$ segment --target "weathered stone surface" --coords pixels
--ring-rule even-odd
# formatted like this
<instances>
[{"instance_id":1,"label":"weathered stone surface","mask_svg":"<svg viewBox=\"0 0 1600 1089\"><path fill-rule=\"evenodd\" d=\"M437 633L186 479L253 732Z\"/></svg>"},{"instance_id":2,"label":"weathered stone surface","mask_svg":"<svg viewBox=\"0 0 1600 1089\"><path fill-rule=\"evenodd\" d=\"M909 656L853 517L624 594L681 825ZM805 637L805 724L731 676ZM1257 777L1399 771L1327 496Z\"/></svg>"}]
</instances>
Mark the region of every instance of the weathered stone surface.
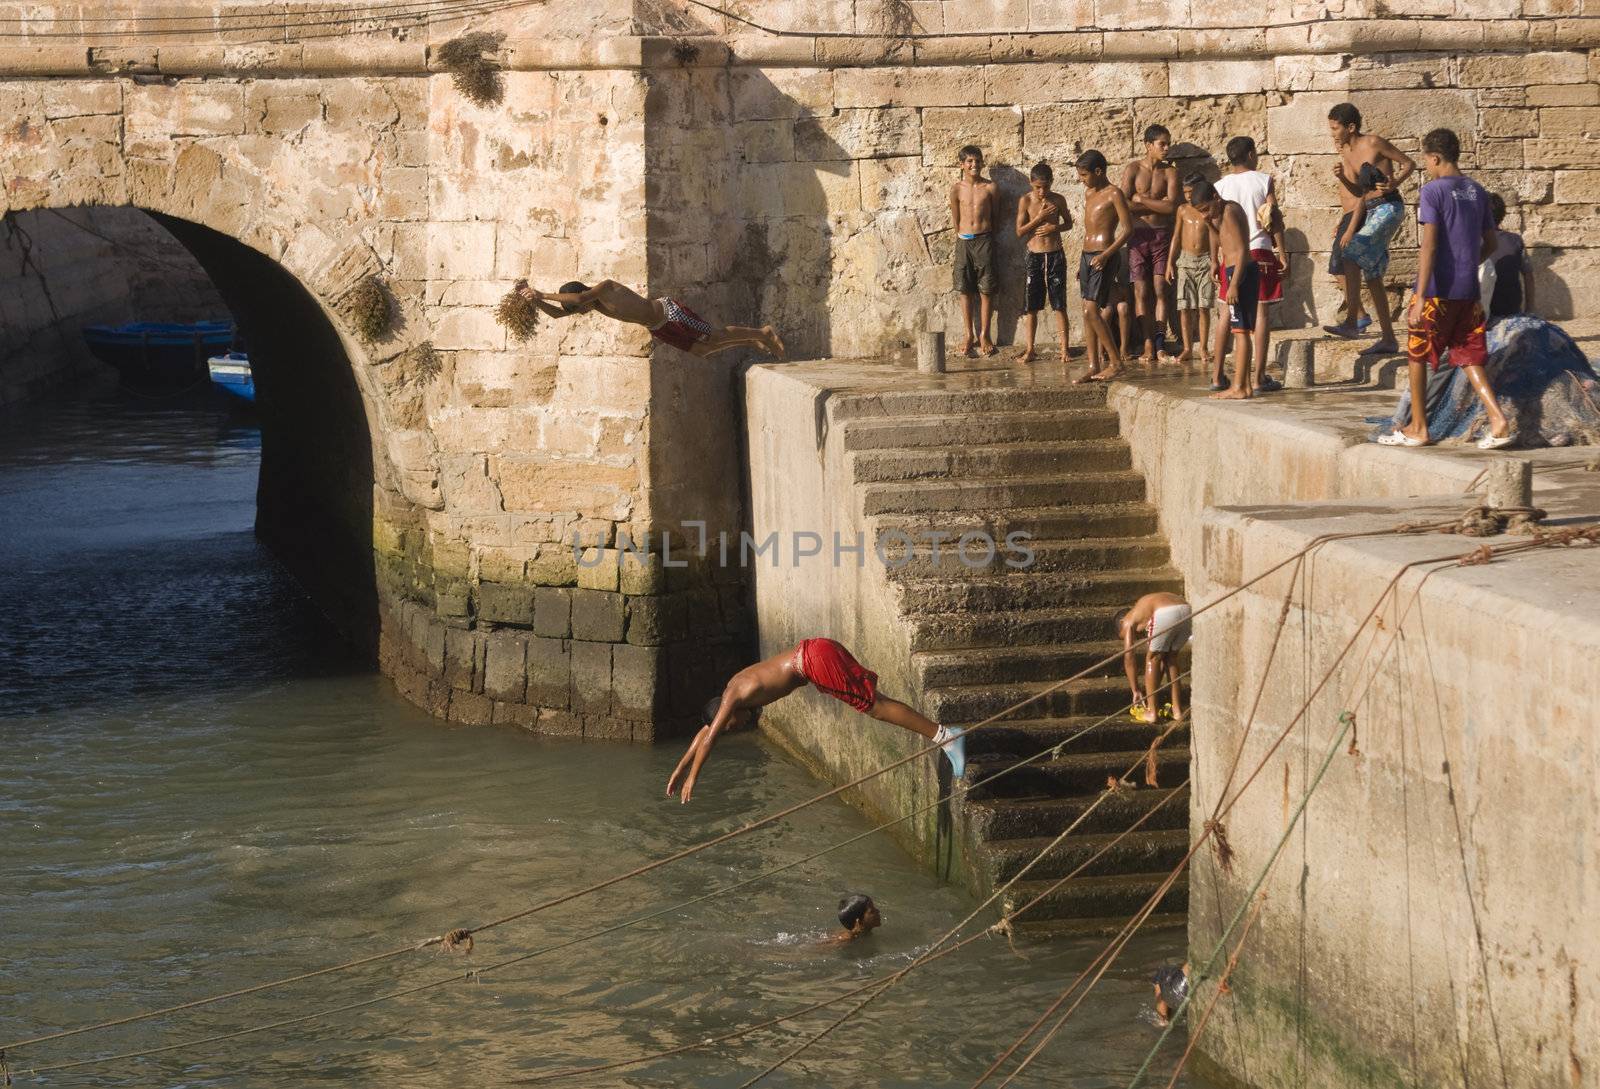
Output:
<instances>
[{"instance_id":1,"label":"weathered stone surface","mask_svg":"<svg viewBox=\"0 0 1600 1089\"><path fill-rule=\"evenodd\" d=\"M1524 102L1529 107L1588 106L1600 106L1600 85L1591 80L1582 83L1530 86L1524 89Z\"/></svg>"},{"instance_id":2,"label":"weathered stone surface","mask_svg":"<svg viewBox=\"0 0 1600 1089\"><path fill-rule=\"evenodd\" d=\"M571 643L565 639L537 637L529 641L526 650L527 673L526 696L528 701L542 707L564 709L570 706L572 682Z\"/></svg>"},{"instance_id":3,"label":"weathered stone surface","mask_svg":"<svg viewBox=\"0 0 1600 1089\"><path fill-rule=\"evenodd\" d=\"M1015 166L1021 162L1023 114L1019 107L969 107L965 108L930 108L922 111L922 136L923 162L927 165L956 165L956 154L962 146L973 144L983 149L987 163Z\"/></svg>"},{"instance_id":4,"label":"weathered stone surface","mask_svg":"<svg viewBox=\"0 0 1600 1089\"><path fill-rule=\"evenodd\" d=\"M841 108L864 107L901 107L968 106L983 104L984 98L983 76L981 68L953 66L933 68L872 68L840 69L835 76L835 104Z\"/></svg>"},{"instance_id":5,"label":"weathered stone surface","mask_svg":"<svg viewBox=\"0 0 1600 1089\"><path fill-rule=\"evenodd\" d=\"M611 686L614 694L613 709L616 715L628 718L650 720L657 714L663 702L664 687L661 683L660 673L665 661L665 654L660 647L622 644L612 648L612 673Z\"/></svg>"},{"instance_id":6,"label":"weathered stone surface","mask_svg":"<svg viewBox=\"0 0 1600 1089\"><path fill-rule=\"evenodd\" d=\"M985 67L986 102L996 105L1032 105L1068 101L1098 101L1110 91L1118 96L1139 97L1166 95L1168 90L1167 68L1165 64L1141 62L1113 63L1023 64L990 65Z\"/></svg>"},{"instance_id":7,"label":"weathered stone surface","mask_svg":"<svg viewBox=\"0 0 1600 1089\"><path fill-rule=\"evenodd\" d=\"M603 642L620 642L625 636L625 598L619 593L581 589L573 590L571 619L573 639Z\"/></svg>"},{"instance_id":8,"label":"weathered stone surface","mask_svg":"<svg viewBox=\"0 0 1600 1089\"><path fill-rule=\"evenodd\" d=\"M1538 110L1539 135L1546 137L1579 137L1600 141L1600 106L1584 107L1560 107L1546 108Z\"/></svg>"},{"instance_id":9,"label":"weathered stone surface","mask_svg":"<svg viewBox=\"0 0 1600 1089\"><path fill-rule=\"evenodd\" d=\"M496 700L519 702L524 701L526 689L526 660L528 641L526 637L505 632L491 633L486 639L483 693Z\"/></svg>"},{"instance_id":10,"label":"weathered stone surface","mask_svg":"<svg viewBox=\"0 0 1600 1089\"><path fill-rule=\"evenodd\" d=\"M1587 170L1557 170L1554 176L1554 198L1557 203L1579 203L1600 204L1600 168Z\"/></svg>"},{"instance_id":11,"label":"weathered stone surface","mask_svg":"<svg viewBox=\"0 0 1600 1089\"><path fill-rule=\"evenodd\" d=\"M1028 29L1029 0L965 0L961 4L945 4L945 31L951 33L980 31L1011 32Z\"/></svg>"},{"instance_id":12,"label":"weathered stone surface","mask_svg":"<svg viewBox=\"0 0 1600 1089\"><path fill-rule=\"evenodd\" d=\"M571 589L552 587L537 587L535 593L534 632L541 637L566 638L571 636L571 605L572 593Z\"/></svg>"},{"instance_id":13,"label":"weathered stone surface","mask_svg":"<svg viewBox=\"0 0 1600 1089\"><path fill-rule=\"evenodd\" d=\"M503 584L491 582L480 582L477 588L477 615L482 621L528 627L534 623L534 587L522 584Z\"/></svg>"},{"instance_id":14,"label":"weathered stone surface","mask_svg":"<svg viewBox=\"0 0 1600 1089\"><path fill-rule=\"evenodd\" d=\"M917 111L908 109L846 109L824 116L799 119L795 126L795 146L797 159L812 161L870 158L917 153L920 149Z\"/></svg>"},{"instance_id":15,"label":"weathered stone surface","mask_svg":"<svg viewBox=\"0 0 1600 1089\"><path fill-rule=\"evenodd\" d=\"M594 642L574 640L569 643L571 662L571 709L580 712L606 714L610 713L612 701L612 644L608 642Z\"/></svg>"},{"instance_id":16,"label":"weathered stone surface","mask_svg":"<svg viewBox=\"0 0 1600 1089\"><path fill-rule=\"evenodd\" d=\"M1228 61L1205 60L1195 61L1174 61L1169 66L1169 94L1173 96L1208 96L1255 93L1276 88L1276 74L1273 60L1263 59Z\"/></svg>"},{"instance_id":17,"label":"weathered stone surface","mask_svg":"<svg viewBox=\"0 0 1600 1089\"><path fill-rule=\"evenodd\" d=\"M736 68L729 75L734 118L739 121L794 118L831 112L834 104L834 73L828 69L804 68L776 68L770 69Z\"/></svg>"},{"instance_id":18,"label":"weathered stone surface","mask_svg":"<svg viewBox=\"0 0 1600 1089\"><path fill-rule=\"evenodd\" d=\"M1480 111L1480 131L1481 136L1495 138L1531 137L1539 134L1539 111L1531 109L1488 109Z\"/></svg>"},{"instance_id":19,"label":"weathered stone surface","mask_svg":"<svg viewBox=\"0 0 1600 1089\"><path fill-rule=\"evenodd\" d=\"M686 599L679 595L659 595L655 596L630 598L627 607L627 642L639 645L660 645L679 641L686 637Z\"/></svg>"},{"instance_id":20,"label":"weathered stone surface","mask_svg":"<svg viewBox=\"0 0 1600 1089\"><path fill-rule=\"evenodd\" d=\"M1101 102L1068 103L1028 107L1023 113L1023 133L1027 159L1047 158L1058 164L1058 177L1063 183L1067 180L1061 168L1067 165L1082 151L1098 148L1113 162L1135 155L1135 127L1137 123L1131 101L1109 99Z\"/></svg>"},{"instance_id":21,"label":"weathered stone surface","mask_svg":"<svg viewBox=\"0 0 1600 1089\"><path fill-rule=\"evenodd\" d=\"M1581 83L1588 79L1587 58L1583 53L1554 53L1494 54L1463 57L1459 62L1457 81L1461 87L1515 87L1535 85Z\"/></svg>"}]
</instances>

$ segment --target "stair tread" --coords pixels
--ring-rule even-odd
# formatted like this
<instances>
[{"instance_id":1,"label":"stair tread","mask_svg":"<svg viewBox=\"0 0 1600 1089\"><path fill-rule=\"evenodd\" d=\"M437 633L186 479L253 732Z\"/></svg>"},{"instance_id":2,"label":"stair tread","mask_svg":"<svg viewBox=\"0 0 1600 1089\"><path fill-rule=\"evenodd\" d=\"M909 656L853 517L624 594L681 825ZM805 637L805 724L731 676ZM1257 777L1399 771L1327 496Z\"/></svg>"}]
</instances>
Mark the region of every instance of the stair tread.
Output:
<instances>
[{"instance_id":1,"label":"stair tread","mask_svg":"<svg viewBox=\"0 0 1600 1089\"><path fill-rule=\"evenodd\" d=\"M967 489L1060 483L1105 482L1143 482L1143 475L1135 469L1120 470L1090 470L1082 472L1059 472L1006 476L986 476L975 478L946 478L869 482L859 486L864 489L931 490L939 488ZM1077 509L1077 505L1066 504Z\"/></svg>"},{"instance_id":2,"label":"stair tread","mask_svg":"<svg viewBox=\"0 0 1600 1089\"><path fill-rule=\"evenodd\" d=\"M1023 659L1041 659L1055 657L1080 657L1087 653L1105 656L1121 653L1122 644L1116 640L1068 643L1032 644L1019 644L913 652L911 656L914 662L932 664L958 663L965 661L987 661L1010 658Z\"/></svg>"},{"instance_id":3,"label":"stair tread","mask_svg":"<svg viewBox=\"0 0 1600 1089\"><path fill-rule=\"evenodd\" d=\"M1089 551L1096 548L1131 547L1166 547L1167 543L1163 535L1151 533L1104 537L1029 537L1026 543L1032 550L1070 550ZM931 553L933 545L913 542L912 554ZM941 553L951 552L958 543L954 538L939 542ZM893 554L893 550L885 549Z\"/></svg>"},{"instance_id":4,"label":"stair tread","mask_svg":"<svg viewBox=\"0 0 1600 1089\"><path fill-rule=\"evenodd\" d=\"M972 799L967 803L974 808L1018 810L1027 809L1042 811L1061 809L1081 809L1084 803L1098 796L1097 794L1078 794L1022 797L996 797ZM1178 791L1187 791L1187 786L1140 788L1133 792L1149 797L1149 808L1154 808L1158 802Z\"/></svg>"},{"instance_id":5,"label":"stair tread","mask_svg":"<svg viewBox=\"0 0 1600 1089\"><path fill-rule=\"evenodd\" d=\"M1065 752L1060 756L1045 760L1034 761L1030 766L1038 769L1061 768L1119 764L1126 760L1143 759L1148 750L1148 746L1137 749L1089 751L1085 752ZM1017 762L1015 758L1006 754L985 754L968 758L967 763L969 767L980 768L990 765L1001 767ZM1173 745L1170 739L1157 750L1158 759L1164 759L1169 762L1188 761L1190 754L1188 745Z\"/></svg>"},{"instance_id":6,"label":"stair tread","mask_svg":"<svg viewBox=\"0 0 1600 1089\"><path fill-rule=\"evenodd\" d=\"M1092 917L1033 918L1029 915L1024 915L1014 923L1017 934L1028 938L1039 939L1054 937L1088 937L1116 934L1128 924L1128 916ZM1149 916L1140 928L1141 933L1159 929L1185 928L1188 920L1187 914L1158 912Z\"/></svg>"},{"instance_id":7,"label":"stair tread","mask_svg":"<svg viewBox=\"0 0 1600 1089\"><path fill-rule=\"evenodd\" d=\"M853 458L880 458L896 456L913 457L926 457L931 455L980 456L987 455L1002 456L1028 452L1044 452L1055 451L1072 452L1088 448L1107 449L1122 449L1127 447L1126 441L1118 437L1114 438L1056 439L1033 439L1007 443L948 444L898 448L888 447L850 451ZM900 422L908 417L893 417ZM851 420L852 426L858 421Z\"/></svg>"},{"instance_id":8,"label":"stair tread","mask_svg":"<svg viewBox=\"0 0 1600 1089\"><path fill-rule=\"evenodd\" d=\"M1040 854L1059 838L1054 836L1029 837L988 840L986 846L990 851L1029 856ZM1117 841L1122 837L1127 836L1127 832L1104 832L1100 833L1075 833L1061 840L1061 846L1067 846L1100 848ZM1161 829L1147 829L1142 827L1134 831L1132 835L1187 846L1189 842L1189 830L1185 828Z\"/></svg>"},{"instance_id":9,"label":"stair tread","mask_svg":"<svg viewBox=\"0 0 1600 1089\"><path fill-rule=\"evenodd\" d=\"M1111 408L1103 406L1037 409L1022 408L1012 409L987 409L982 412L984 419L1011 418L1031 420L1088 419L1103 419L1117 414ZM897 426L924 424L947 424L953 419L971 418L965 413L954 415L947 413L906 413L881 416L849 416L839 422L846 428L888 429Z\"/></svg>"}]
</instances>

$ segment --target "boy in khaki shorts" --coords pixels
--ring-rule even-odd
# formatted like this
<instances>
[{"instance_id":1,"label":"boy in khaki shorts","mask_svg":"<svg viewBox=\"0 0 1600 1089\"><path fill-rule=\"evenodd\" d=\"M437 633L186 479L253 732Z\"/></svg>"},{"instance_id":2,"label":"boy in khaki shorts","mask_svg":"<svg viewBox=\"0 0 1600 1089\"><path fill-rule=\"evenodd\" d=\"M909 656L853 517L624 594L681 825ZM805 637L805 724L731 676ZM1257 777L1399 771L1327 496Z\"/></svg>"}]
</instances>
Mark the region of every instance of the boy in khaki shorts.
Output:
<instances>
[{"instance_id":1,"label":"boy in khaki shorts","mask_svg":"<svg viewBox=\"0 0 1600 1089\"><path fill-rule=\"evenodd\" d=\"M1196 344L1202 355L1209 340L1211 311L1216 307L1216 287L1213 256L1214 242L1211 226L1207 217L1190 203L1193 181L1199 175L1190 175L1183 183L1184 202L1176 209L1175 236L1162 277L1164 283L1175 284L1182 346L1178 361L1188 362L1196 358Z\"/></svg>"}]
</instances>

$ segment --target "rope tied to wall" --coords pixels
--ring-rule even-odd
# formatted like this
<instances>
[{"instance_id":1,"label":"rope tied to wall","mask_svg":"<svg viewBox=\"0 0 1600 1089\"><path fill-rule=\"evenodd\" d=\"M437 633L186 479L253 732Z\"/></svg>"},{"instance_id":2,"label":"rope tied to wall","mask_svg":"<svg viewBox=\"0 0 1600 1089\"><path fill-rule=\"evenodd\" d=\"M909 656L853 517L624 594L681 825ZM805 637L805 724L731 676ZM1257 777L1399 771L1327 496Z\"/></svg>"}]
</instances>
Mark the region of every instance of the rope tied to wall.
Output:
<instances>
[{"instance_id":1,"label":"rope tied to wall","mask_svg":"<svg viewBox=\"0 0 1600 1089\"><path fill-rule=\"evenodd\" d=\"M1210 836L1210 841L1219 866L1224 873L1231 874L1234 851L1229 841L1225 824L1219 819L1212 818L1205 821L1203 827Z\"/></svg>"}]
</instances>

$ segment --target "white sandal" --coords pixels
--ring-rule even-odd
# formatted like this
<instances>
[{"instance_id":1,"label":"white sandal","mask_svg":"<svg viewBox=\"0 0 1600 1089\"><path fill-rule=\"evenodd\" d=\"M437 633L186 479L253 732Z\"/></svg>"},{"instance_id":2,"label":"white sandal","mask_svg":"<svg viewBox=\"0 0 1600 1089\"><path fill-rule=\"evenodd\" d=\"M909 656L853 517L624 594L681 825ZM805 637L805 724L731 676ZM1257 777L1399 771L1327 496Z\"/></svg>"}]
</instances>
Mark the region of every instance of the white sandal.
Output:
<instances>
[{"instance_id":1,"label":"white sandal","mask_svg":"<svg viewBox=\"0 0 1600 1089\"><path fill-rule=\"evenodd\" d=\"M1428 445L1425 441L1406 435L1401 431L1397 430L1377 438L1377 443L1383 446L1413 448Z\"/></svg>"},{"instance_id":2,"label":"white sandal","mask_svg":"<svg viewBox=\"0 0 1600 1089\"><path fill-rule=\"evenodd\" d=\"M1506 436L1496 437L1491 434L1485 436L1476 443L1477 447L1481 450L1494 450L1507 447L1515 443L1517 436L1515 432L1508 432Z\"/></svg>"}]
</instances>

